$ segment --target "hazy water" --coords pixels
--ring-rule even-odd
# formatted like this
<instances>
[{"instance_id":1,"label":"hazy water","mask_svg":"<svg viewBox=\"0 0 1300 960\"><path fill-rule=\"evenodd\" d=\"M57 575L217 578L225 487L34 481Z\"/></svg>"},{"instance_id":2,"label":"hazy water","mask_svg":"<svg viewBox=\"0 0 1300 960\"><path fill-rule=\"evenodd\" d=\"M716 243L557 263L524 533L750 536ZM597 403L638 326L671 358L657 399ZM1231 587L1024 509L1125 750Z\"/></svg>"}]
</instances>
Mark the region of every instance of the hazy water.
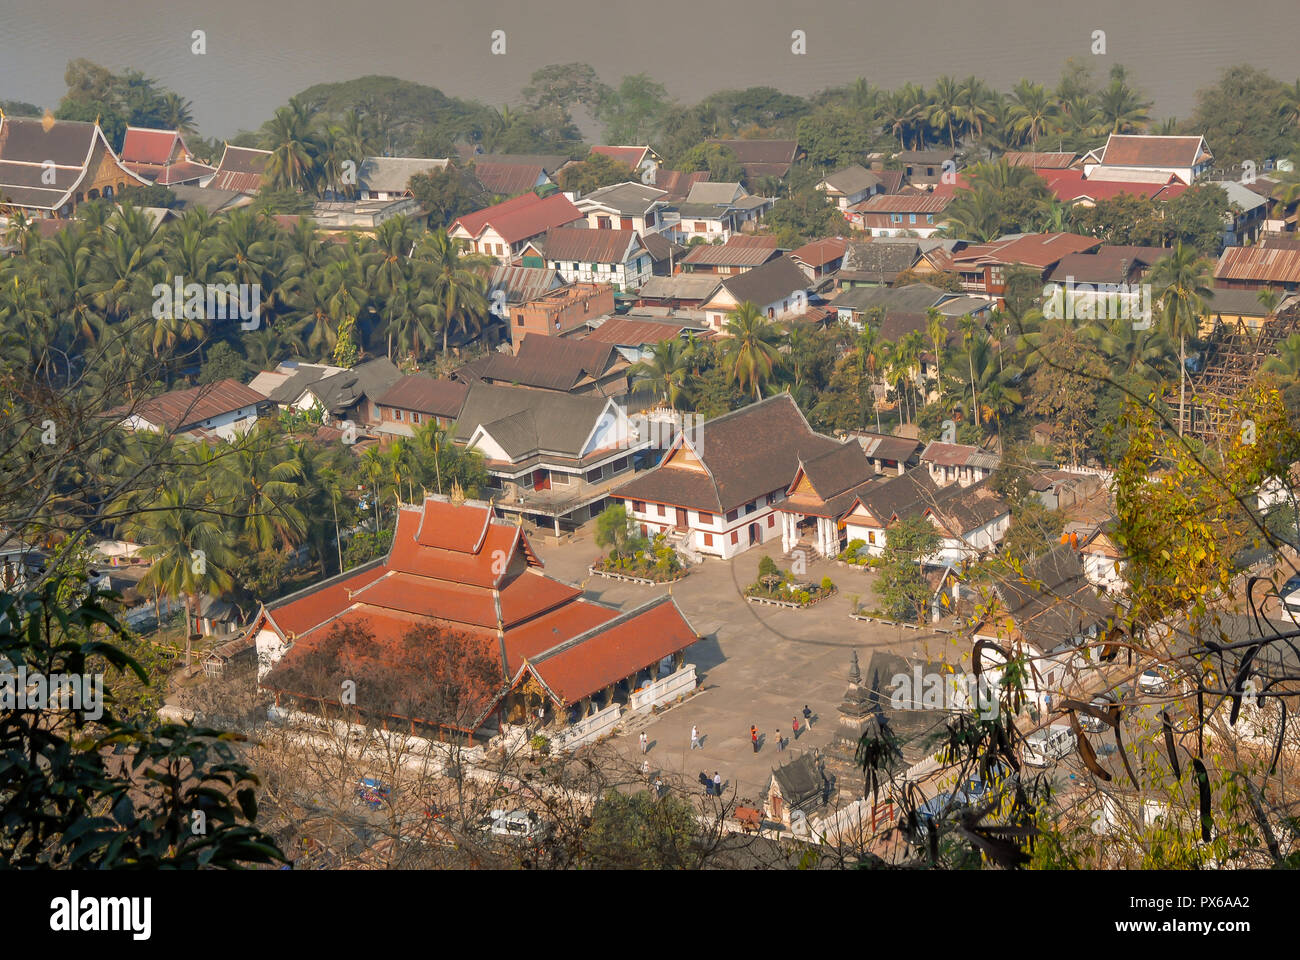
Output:
<instances>
[{"instance_id":1,"label":"hazy water","mask_svg":"<svg viewBox=\"0 0 1300 960\"><path fill-rule=\"evenodd\" d=\"M134 66L191 99L202 134L219 137L257 126L289 96L312 84L372 74L392 74L492 104L513 102L535 68L574 60L592 64L607 83L631 73L648 72L682 100L692 101L713 90L767 83L800 95L864 76L875 84L928 83L941 74L976 75L1005 90L1021 76L1053 81L1069 55L1096 64L1099 77L1115 62L1125 63L1142 89L1155 100L1154 117L1189 114L1196 89L1213 81L1224 67L1247 60L1289 82L1299 74L1300 1L1294 0L939 0L925 3L864 0L530 0L473 0L461 3L409 0L0 0L0 97L54 106L62 91L66 61L83 56L116 70ZM490 54L490 33L505 30L508 50L503 57ZM1107 55L1091 55L1092 31L1106 31ZM206 31L207 55L191 54L192 31ZM807 34L807 55L791 54L791 31Z\"/></svg>"}]
</instances>

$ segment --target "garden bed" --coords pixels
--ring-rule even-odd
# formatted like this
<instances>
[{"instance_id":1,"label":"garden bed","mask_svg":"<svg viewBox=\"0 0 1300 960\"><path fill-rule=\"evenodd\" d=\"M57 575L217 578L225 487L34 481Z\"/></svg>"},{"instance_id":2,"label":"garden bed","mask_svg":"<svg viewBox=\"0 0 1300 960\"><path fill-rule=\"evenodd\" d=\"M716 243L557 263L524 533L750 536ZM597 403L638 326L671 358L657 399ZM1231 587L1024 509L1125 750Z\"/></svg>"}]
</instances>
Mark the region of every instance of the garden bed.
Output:
<instances>
[{"instance_id":1,"label":"garden bed","mask_svg":"<svg viewBox=\"0 0 1300 960\"><path fill-rule=\"evenodd\" d=\"M639 584L656 586L674 583L684 578L688 574L685 569L679 570L667 578L661 579L650 578L636 575L601 569L593 565L588 568L589 574L601 576L609 579Z\"/></svg>"},{"instance_id":2,"label":"garden bed","mask_svg":"<svg viewBox=\"0 0 1300 960\"><path fill-rule=\"evenodd\" d=\"M772 598L761 595L745 595L745 599L749 602L758 604L778 606L795 609L805 609L833 596L839 591L833 588L830 592L820 593L812 597L806 602L784 600Z\"/></svg>"}]
</instances>

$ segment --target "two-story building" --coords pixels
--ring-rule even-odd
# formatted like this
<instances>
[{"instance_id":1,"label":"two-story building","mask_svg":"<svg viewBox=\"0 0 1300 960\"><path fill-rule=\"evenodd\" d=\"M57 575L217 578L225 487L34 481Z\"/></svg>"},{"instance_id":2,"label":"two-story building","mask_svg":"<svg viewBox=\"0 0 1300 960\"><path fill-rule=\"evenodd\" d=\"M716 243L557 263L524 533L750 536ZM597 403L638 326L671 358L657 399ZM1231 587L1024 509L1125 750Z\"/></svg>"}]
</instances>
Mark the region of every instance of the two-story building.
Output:
<instances>
[{"instance_id":1,"label":"two-story building","mask_svg":"<svg viewBox=\"0 0 1300 960\"><path fill-rule=\"evenodd\" d=\"M567 283L608 284L615 292L634 291L653 275L653 261L638 232L627 229L595 229L583 227L562 227L551 229L541 238L530 241L523 247L520 261L526 265L541 263L559 273Z\"/></svg>"},{"instance_id":2,"label":"two-story building","mask_svg":"<svg viewBox=\"0 0 1300 960\"><path fill-rule=\"evenodd\" d=\"M850 223L874 237L930 237L945 225L944 212L952 199L951 195L938 193L905 193L901 194L877 194L846 209L846 217Z\"/></svg>"},{"instance_id":3,"label":"two-story building","mask_svg":"<svg viewBox=\"0 0 1300 960\"><path fill-rule=\"evenodd\" d=\"M728 276L741 273L763 264L780 256L775 237L766 235L753 236L736 234L723 243L699 244L690 249L677 263L677 272L684 275L709 274L720 276Z\"/></svg>"},{"instance_id":4,"label":"two-story building","mask_svg":"<svg viewBox=\"0 0 1300 960\"><path fill-rule=\"evenodd\" d=\"M402 377L374 399L381 418L375 429L381 435L411 437L419 427L433 421L444 428L452 424L459 416L469 390L469 383L443 378L436 378L425 373L415 373Z\"/></svg>"},{"instance_id":5,"label":"two-story building","mask_svg":"<svg viewBox=\"0 0 1300 960\"><path fill-rule=\"evenodd\" d=\"M517 351L523 340L530 335L545 336L564 336L586 327L591 320L614 313L615 307L613 288L609 283L579 283L559 287L537 296L509 309L511 343Z\"/></svg>"},{"instance_id":6,"label":"two-story building","mask_svg":"<svg viewBox=\"0 0 1300 960\"><path fill-rule=\"evenodd\" d=\"M1045 277L1066 255L1096 250L1102 243L1096 238L1067 233L1017 234L985 244L971 245L952 253L954 269L959 274L962 289L975 295L983 296L1001 305L1008 271L1014 267L1024 267L1037 272L1040 278Z\"/></svg>"},{"instance_id":7,"label":"two-story building","mask_svg":"<svg viewBox=\"0 0 1300 960\"><path fill-rule=\"evenodd\" d=\"M933 190L935 186L945 182L945 174L952 176L957 171L957 154L955 150L943 148L922 150L905 150L896 155L895 159L901 164L905 180L915 186Z\"/></svg>"},{"instance_id":8,"label":"two-story building","mask_svg":"<svg viewBox=\"0 0 1300 960\"><path fill-rule=\"evenodd\" d=\"M851 164L828 175L818 182L816 188L824 192L828 197L842 212L875 194L884 192L885 188L880 177L858 164Z\"/></svg>"},{"instance_id":9,"label":"two-story building","mask_svg":"<svg viewBox=\"0 0 1300 960\"><path fill-rule=\"evenodd\" d=\"M702 181L694 184L684 200L676 205L676 221L668 224L679 242L686 243L697 237L709 241L724 241L747 224L758 222L775 201L771 199L751 195L739 182L722 182Z\"/></svg>"},{"instance_id":10,"label":"two-story building","mask_svg":"<svg viewBox=\"0 0 1300 960\"><path fill-rule=\"evenodd\" d=\"M633 231L642 236L663 231L666 225L664 214L669 205L665 200L666 191L640 183L626 182L600 188L578 199L574 204L587 217L587 225L593 229Z\"/></svg>"},{"instance_id":11,"label":"two-story building","mask_svg":"<svg viewBox=\"0 0 1300 960\"><path fill-rule=\"evenodd\" d=\"M931 441L920 454L920 462L938 487L945 487L954 483L963 488L970 486L990 477L1000 463L1000 455L973 445Z\"/></svg>"},{"instance_id":12,"label":"two-story building","mask_svg":"<svg viewBox=\"0 0 1300 960\"><path fill-rule=\"evenodd\" d=\"M495 384L512 384L576 395L621 396L628 392L628 364L612 344L572 337L550 337L528 336L518 343L516 355L494 353L474 361L456 370L453 376L465 382L483 381Z\"/></svg>"},{"instance_id":13,"label":"two-story building","mask_svg":"<svg viewBox=\"0 0 1300 960\"><path fill-rule=\"evenodd\" d=\"M802 269L788 256L784 255L738 275L724 278L716 292L702 305L706 322L713 331L724 332L730 313L743 303L751 302L758 306L763 315L772 320L785 320L800 316L807 312L809 304L809 281Z\"/></svg>"},{"instance_id":14,"label":"two-story building","mask_svg":"<svg viewBox=\"0 0 1300 960\"><path fill-rule=\"evenodd\" d=\"M1174 175L1185 184L1192 185L1198 177L1212 170L1214 157L1202 136L1129 135L1111 133L1103 146L1087 153L1083 161L1084 176L1091 180L1137 180L1150 175Z\"/></svg>"},{"instance_id":15,"label":"two-story building","mask_svg":"<svg viewBox=\"0 0 1300 960\"><path fill-rule=\"evenodd\" d=\"M600 513L614 489L643 464L654 438L638 438L623 408L614 398L478 382L471 384L456 423L455 442L483 454L497 510L505 514L515 514L557 534L570 530Z\"/></svg>"},{"instance_id":16,"label":"two-story building","mask_svg":"<svg viewBox=\"0 0 1300 960\"><path fill-rule=\"evenodd\" d=\"M498 263L507 264L517 259L529 242L540 238L553 228L564 226L584 219L580 211L561 193L542 198L529 192L485 209L457 218L447 231L451 237L463 241L472 251L492 256ZM544 266L541 262L523 266Z\"/></svg>"},{"instance_id":17,"label":"two-story building","mask_svg":"<svg viewBox=\"0 0 1300 960\"><path fill-rule=\"evenodd\" d=\"M715 418L679 434L658 465L617 489L614 495L624 503L632 521L645 535L663 533L685 553L726 559L782 534L776 512L801 461L810 461L827 451L840 449L840 441L814 432L789 394L779 394Z\"/></svg>"}]
</instances>

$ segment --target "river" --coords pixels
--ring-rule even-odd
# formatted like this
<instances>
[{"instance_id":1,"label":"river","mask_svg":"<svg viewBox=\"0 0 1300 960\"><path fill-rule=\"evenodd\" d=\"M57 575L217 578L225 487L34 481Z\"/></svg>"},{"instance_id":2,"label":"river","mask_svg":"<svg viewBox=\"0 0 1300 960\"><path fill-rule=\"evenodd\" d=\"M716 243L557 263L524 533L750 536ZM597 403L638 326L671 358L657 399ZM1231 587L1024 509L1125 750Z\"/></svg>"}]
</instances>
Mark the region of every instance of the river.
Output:
<instances>
[{"instance_id":1,"label":"river","mask_svg":"<svg viewBox=\"0 0 1300 960\"><path fill-rule=\"evenodd\" d=\"M554 3L490 0L454 4L411 0L20 0L0 0L0 97L54 107L64 90L63 73L68 60L84 56L114 70L137 68L190 99L202 134L221 138L257 126L289 96L315 83L387 73L491 104L514 103L533 70L550 63L589 62L607 83L644 71L665 84L672 95L689 103L714 90L768 84L802 95L863 76L876 85L930 84L938 74L976 75L1004 90L1021 77L1054 82L1069 55L1094 64L1099 77L1115 62L1128 66L1135 83L1154 102L1153 118L1189 115L1197 91L1230 65L1247 61L1289 82L1299 73L1300 4L1295 0L1084 0L981 0L977 2L881 3L876 0L813 0L800 4L763 0L569 0ZM491 53L494 30L505 31L505 54ZM791 53L794 30L806 35L806 54ZM1094 31L1105 31L1105 55L1092 54ZM205 33L206 54L192 53L195 30Z\"/></svg>"}]
</instances>

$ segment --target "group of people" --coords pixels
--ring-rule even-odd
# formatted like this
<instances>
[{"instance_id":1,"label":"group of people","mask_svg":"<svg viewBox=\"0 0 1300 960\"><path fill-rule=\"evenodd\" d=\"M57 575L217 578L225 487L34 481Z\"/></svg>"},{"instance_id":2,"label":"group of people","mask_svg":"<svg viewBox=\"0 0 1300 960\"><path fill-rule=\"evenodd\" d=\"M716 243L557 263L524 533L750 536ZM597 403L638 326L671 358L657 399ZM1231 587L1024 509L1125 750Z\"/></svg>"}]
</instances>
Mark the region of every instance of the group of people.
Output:
<instances>
[{"instance_id":1,"label":"group of people","mask_svg":"<svg viewBox=\"0 0 1300 960\"><path fill-rule=\"evenodd\" d=\"M803 722L803 728L810 731L813 729L813 714L809 706L805 704L802 710ZM750 734L753 750L756 754L760 750L759 735L756 725L751 725ZM798 740L801 730L799 715L795 714L792 718L792 739ZM785 744L780 728L776 729L775 736L778 752L783 751Z\"/></svg>"}]
</instances>

